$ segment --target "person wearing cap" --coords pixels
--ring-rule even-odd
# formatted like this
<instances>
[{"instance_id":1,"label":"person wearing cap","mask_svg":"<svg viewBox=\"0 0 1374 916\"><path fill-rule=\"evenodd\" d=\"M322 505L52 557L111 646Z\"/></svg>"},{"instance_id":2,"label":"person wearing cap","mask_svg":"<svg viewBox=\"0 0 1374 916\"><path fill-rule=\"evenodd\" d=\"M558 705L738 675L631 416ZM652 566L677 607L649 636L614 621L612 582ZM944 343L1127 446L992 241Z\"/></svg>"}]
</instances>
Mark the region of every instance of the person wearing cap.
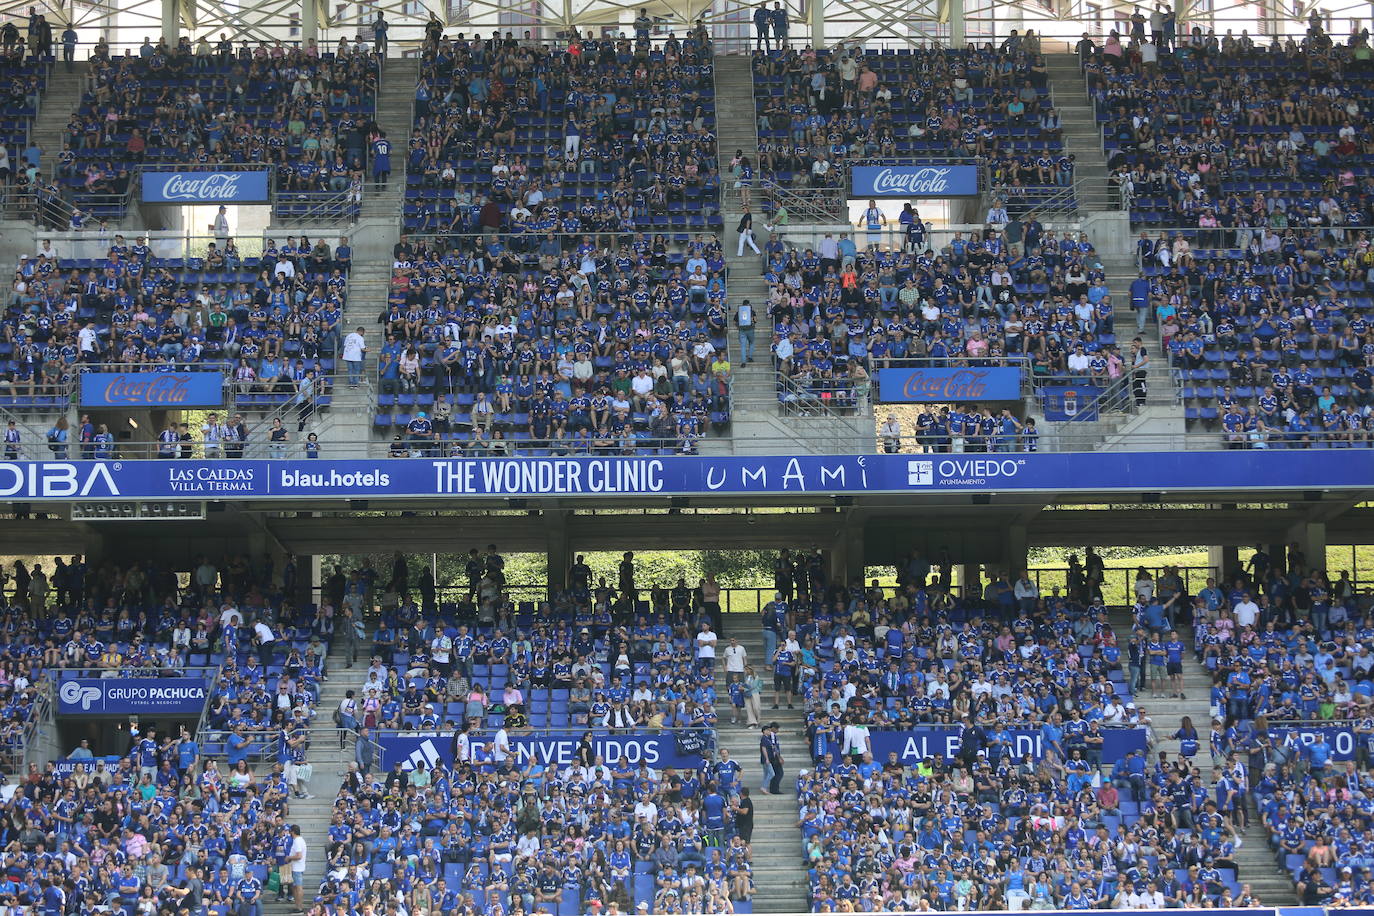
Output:
<instances>
[{"instance_id":1,"label":"person wearing cap","mask_svg":"<svg viewBox=\"0 0 1374 916\"><path fill-rule=\"evenodd\" d=\"M418 454L426 447L433 433L432 425L425 411L418 411L405 427L409 439L408 444L412 454Z\"/></svg>"}]
</instances>

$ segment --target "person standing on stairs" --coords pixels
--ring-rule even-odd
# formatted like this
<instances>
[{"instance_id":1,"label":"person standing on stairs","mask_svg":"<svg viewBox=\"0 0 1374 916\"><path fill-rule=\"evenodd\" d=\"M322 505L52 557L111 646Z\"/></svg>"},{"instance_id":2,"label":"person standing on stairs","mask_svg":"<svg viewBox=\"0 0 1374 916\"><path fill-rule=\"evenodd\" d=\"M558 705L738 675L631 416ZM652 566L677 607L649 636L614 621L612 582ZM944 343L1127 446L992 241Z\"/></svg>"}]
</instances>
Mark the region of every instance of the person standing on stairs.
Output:
<instances>
[{"instance_id":1,"label":"person standing on stairs","mask_svg":"<svg viewBox=\"0 0 1374 916\"><path fill-rule=\"evenodd\" d=\"M70 73L74 71L74 57L78 36L73 24L69 22L63 32L61 38L63 46L63 59L66 71Z\"/></svg>"},{"instance_id":2,"label":"person standing on stairs","mask_svg":"<svg viewBox=\"0 0 1374 916\"><path fill-rule=\"evenodd\" d=\"M738 238L737 257L743 257L746 244L756 254L762 254L754 240L752 226L754 218L747 203L743 208L737 227Z\"/></svg>"},{"instance_id":3,"label":"person standing on stairs","mask_svg":"<svg viewBox=\"0 0 1374 916\"><path fill-rule=\"evenodd\" d=\"M380 10L372 24L375 52L379 58L385 59L387 53L389 24L385 19L383 14Z\"/></svg>"},{"instance_id":4,"label":"person standing on stairs","mask_svg":"<svg viewBox=\"0 0 1374 916\"><path fill-rule=\"evenodd\" d=\"M754 804L750 796L750 790L746 787L741 787L733 808L735 829L737 833L746 844L751 843L754 824Z\"/></svg>"},{"instance_id":5,"label":"person standing on stairs","mask_svg":"<svg viewBox=\"0 0 1374 916\"><path fill-rule=\"evenodd\" d=\"M763 789L767 794L776 795L781 794L781 784L785 762L781 749L778 733L779 723L770 721L764 728L760 740L760 759L764 772L765 784Z\"/></svg>"},{"instance_id":6,"label":"person standing on stairs","mask_svg":"<svg viewBox=\"0 0 1374 916\"><path fill-rule=\"evenodd\" d=\"M749 299L744 299L738 307L736 316L739 338L741 366L748 365L752 358L755 338L754 330L755 326L755 320L753 307Z\"/></svg>"},{"instance_id":7,"label":"person standing on stairs","mask_svg":"<svg viewBox=\"0 0 1374 916\"><path fill-rule=\"evenodd\" d=\"M391 147L384 131L378 130L371 144L373 166L372 166L374 190L379 190L386 187L391 170L390 155Z\"/></svg>"}]
</instances>

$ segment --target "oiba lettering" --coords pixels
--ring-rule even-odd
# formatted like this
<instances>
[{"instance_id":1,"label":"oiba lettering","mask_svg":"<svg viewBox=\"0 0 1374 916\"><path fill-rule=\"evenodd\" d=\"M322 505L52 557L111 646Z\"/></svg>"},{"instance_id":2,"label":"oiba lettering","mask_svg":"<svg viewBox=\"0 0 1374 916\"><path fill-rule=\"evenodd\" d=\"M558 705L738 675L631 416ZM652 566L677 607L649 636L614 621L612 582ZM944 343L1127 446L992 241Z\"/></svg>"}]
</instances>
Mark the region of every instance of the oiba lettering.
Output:
<instances>
[{"instance_id":1,"label":"oiba lettering","mask_svg":"<svg viewBox=\"0 0 1374 916\"><path fill-rule=\"evenodd\" d=\"M873 192L879 194L890 192L898 192L916 195L938 195L946 192L949 186L950 168L926 167L911 171L882 168L873 179Z\"/></svg>"},{"instance_id":2,"label":"oiba lettering","mask_svg":"<svg viewBox=\"0 0 1374 916\"><path fill-rule=\"evenodd\" d=\"M200 177L190 178L181 173L174 173L162 185L162 197L168 200L230 200L238 198L238 185L241 175L222 173L210 173Z\"/></svg>"}]
</instances>

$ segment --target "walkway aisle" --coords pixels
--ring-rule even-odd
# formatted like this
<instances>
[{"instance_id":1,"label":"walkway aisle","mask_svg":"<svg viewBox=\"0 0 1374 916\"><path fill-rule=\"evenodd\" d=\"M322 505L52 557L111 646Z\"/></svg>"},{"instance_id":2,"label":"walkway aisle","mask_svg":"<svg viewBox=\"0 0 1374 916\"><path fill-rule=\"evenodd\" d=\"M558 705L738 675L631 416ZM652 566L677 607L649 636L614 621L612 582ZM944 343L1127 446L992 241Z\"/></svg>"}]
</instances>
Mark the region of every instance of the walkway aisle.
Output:
<instances>
[{"instance_id":1,"label":"walkway aisle","mask_svg":"<svg viewBox=\"0 0 1374 916\"><path fill-rule=\"evenodd\" d=\"M728 725L730 708L722 661L717 667L717 707L722 723L718 728L718 743L741 763L755 808L752 848L756 891L753 902L754 913L800 913L809 911L795 788L798 770L810 768L811 760L804 734L804 717L801 709L771 709L771 689L764 691L768 701L761 706L762 723L776 722L785 764L780 796L762 793L762 772L759 762L760 730ZM730 615L730 631L746 650L749 662L764 678L766 687L771 688L771 669L764 656L761 630L755 621L742 622L744 615ZM728 640L722 637L717 647L717 658L722 659Z\"/></svg>"}]
</instances>

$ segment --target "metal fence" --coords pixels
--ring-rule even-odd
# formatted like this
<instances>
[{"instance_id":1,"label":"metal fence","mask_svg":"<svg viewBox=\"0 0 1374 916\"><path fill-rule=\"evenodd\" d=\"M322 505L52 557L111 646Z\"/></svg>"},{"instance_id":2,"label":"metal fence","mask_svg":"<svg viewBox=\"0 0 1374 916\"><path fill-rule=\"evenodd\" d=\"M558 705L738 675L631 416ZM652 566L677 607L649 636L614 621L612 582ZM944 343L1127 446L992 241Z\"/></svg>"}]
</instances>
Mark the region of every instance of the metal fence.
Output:
<instances>
[{"instance_id":1,"label":"metal fence","mask_svg":"<svg viewBox=\"0 0 1374 916\"><path fill-rule=\"evenodd\" d=\"M1105 603L1114 606L1128 606L1134 602L1136 576L1143 568L1155 582L1171 569L1181 577L1186 594L1195 594L1205 587L1208 579L1218 577L1220 571L1210 566L1166 566L1152 563L1104 568L1100 585ZM727 627L742 626L738 618L751 618L760 613L769 602L775 600L776 588L772 585L721 587L719 597L721 613L737 620L727 622ZM1056 591L1068 595L1070 567L1066 566L1028 568L1027 573L1044 597ZM521 583L506 586L502 592L518 607L522 604L538 604L551 598L560 586L543 583ZM435 604L459 607L471 603L472 597L468 585L442 584L435 589ZM899 589L889 571L875 572L864 578L889 598L895 596ZM956 596L967 593L968 584L958 581L959 567L951 566L944 581L947 589ZM981 567L983 584L1002 572L1013 580L1021 570L1007 569L996 564L986 564ZM656 591L670 591L677 582L663 582L641 586L638 590L643 600ZM405 596L387 596L391 604L405 597L420 603L425 600L417 588ZM940 577L941 571L932 565L931 576ZM316 594L322 599L323 589L316 587ZM813 545L798 544L799 549Z\"/></svg>"},{"instance_id":2,"label":"metal fence","mask_svg":"<svg viewBox=\"0 0 1374 916\"><path fill-rule=\"evenodd\" d=\"M748 435L741 438L712 434L690 445L674 436L597 444L597 440L537 440L475 436L466 427L444 435L415 436L399 426L390 427L379 439L343 440L329 436L330 426L310 425L300 430L289 405L248 423L248 438L242 451L225 449L208 456L226 459L270 459L329 458L411 460L591 456L604 457L652 455L669 459L677 454L733 454L738 446L741 454L869 455L879 451L891 454L951 455L1116 452L1148 453L1185 451L1327 449L1374 449L1374 438L1362 432L1336 434L1275 432L1261 436L1210 431L1167 433L1118 432L1073 424L1027 426L1015 434L934 438L906 425L899 436L883 436L878 428L856 434L854 419L868 414L856 412L821 415L812 410L781 411L795 435ZM59 449L49 442L24 440L15 445L16 458L29 460L85 458L130 460L147 459L183 460L207 458L203 439L181 442L175 455L159 455L159 441L116 441L108 454L85 454L73 438ZM269 437L272 416L280 416L288 432L286 448L273 450ZM315 431L318 450L306 449L307 436ZM881 405L873 411L876 425L887 415ZM49 425L33 419L28 428Z\"/></svg>"},{"instance_id":3,"label":"metal fence","mask_svg":"<svg viewBox=\"0 0 1374 916\"><path fill-rule=\"evenodd\" d=\"M137 667L126 665L121 665L114 668L92 667L54 669L59 682L80 678L160 679L203 679L210 683L217 677L220 670L219 666L167 666Z\"/></svg>"}]
</instances>

